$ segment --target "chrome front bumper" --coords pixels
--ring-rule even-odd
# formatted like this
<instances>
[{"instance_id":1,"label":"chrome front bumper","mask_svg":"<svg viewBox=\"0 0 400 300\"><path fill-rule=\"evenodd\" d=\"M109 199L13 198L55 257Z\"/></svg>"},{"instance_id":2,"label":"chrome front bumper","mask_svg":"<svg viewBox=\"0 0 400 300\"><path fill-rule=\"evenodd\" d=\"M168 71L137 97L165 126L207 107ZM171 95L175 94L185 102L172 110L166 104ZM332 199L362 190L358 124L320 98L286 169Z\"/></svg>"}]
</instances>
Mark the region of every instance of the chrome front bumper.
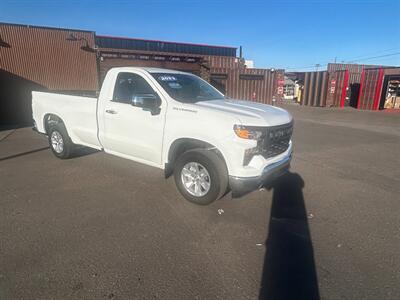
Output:
<instances>
[{"instance_id":1,"label":"chrome front bumper","mask_svg":"<svg viewBox=\"0 0 400 300\"><path fill-rule=\"evenodd\" d=\"M291 153L282 159L265 167L261 175L254 177L243 177L229 176L229 184L232 191L233 197L238 197L252 191L267 185L279 177L285 174L289 169L292 156L292 153Z\"/></svg>"}]
</instances>

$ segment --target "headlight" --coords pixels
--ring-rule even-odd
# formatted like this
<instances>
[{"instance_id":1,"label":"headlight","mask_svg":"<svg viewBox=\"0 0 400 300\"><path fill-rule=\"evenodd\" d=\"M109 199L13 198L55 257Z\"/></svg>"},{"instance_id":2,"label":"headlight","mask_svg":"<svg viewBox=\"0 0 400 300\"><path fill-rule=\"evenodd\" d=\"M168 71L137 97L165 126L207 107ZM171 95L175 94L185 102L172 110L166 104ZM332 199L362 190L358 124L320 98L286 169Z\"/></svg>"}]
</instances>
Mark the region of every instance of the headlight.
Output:
<instances>
[{"instance_id":1,"label":"headlight","mask_svg":"<svg viewBox=\"0 0 400 300\"><path fill-rule=\"evenodd\" d=\"M257 146L252 148L246 149L244 154L243 165L247 166L253 157L254 156L260 153L259 143L260 143L263 137L265 132L262 129L264 128L260 127L252 126L234 125L234 128L235 134L239 137L244 139L257 140Z\"/></svg>"},{"instance_id":2,"label":"headlight","mask_svg":"<svg viewBox=\"0 0 400 300\"><path fill-rule=\"evenodd\" d=\"M249 139L256 140L260 139L263 133L262 132L259 128L259 127L246 126L238 125L234 125L234 128L233 128L237 136L244 139Z\"/></svg>"}]
</instances>

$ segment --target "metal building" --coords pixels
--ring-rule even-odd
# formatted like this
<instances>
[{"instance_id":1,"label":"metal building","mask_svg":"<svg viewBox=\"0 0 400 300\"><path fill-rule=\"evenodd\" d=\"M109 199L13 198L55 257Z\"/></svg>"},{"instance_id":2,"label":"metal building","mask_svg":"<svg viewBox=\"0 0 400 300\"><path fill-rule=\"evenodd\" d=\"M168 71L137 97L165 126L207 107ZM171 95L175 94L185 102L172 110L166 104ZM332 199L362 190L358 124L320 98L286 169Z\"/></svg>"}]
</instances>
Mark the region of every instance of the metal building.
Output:
<instances>
[{"instance_id":1,"label":"metal building","mask_svg":"<svg viewBox=\"0 0 400 300\"><path fill-rule=\"evenodd\" d=\"M269 104L273 104L274 101L279 101L283 98L284 75L284 70L257 69L235 68L211 68L210 82L222 92L231 98L238 99L244 99Z\"/></svg>"},{"instance_id":2,"label":"metal building","mask_svg":"<svg viewBox=\"0 0 400 300\"><path fill-rule=\"evenodd\" d=\"M89 49L94 47L94 32L68 29L60 29L23 25L0 23L0 125L18 123L31 123L31 90L78 91L96 91L98 82L97 77L96 57L95 53L86 50L85 45ZM69 42L67 38L71 32L82 39L79 43Z\"/></svg>"},{"instance_id":3,"label":"metal building","mask_svg":"<svg viewBox=\"0 0 400 300\"><path fill-rule=\"evenodd\" d=\"M123 66L152 67L156 67L174 69L193 73L197 75L203 75L207 73L205 65L205 59L203 55L197 54L199 52L206 52L207 48L204 45L198 46L202 49L196 49L196 45L190 44L184 44L164 42L112 37L96 36L96 43L99 59L100 78L103 79L106 73L110 68ZM216 52L215 47L208 47L214 52ZM189 52L185 53L182 51L191 51L196 53ZM163 51L164 48L169 51ZM225 53L223 50L221 53Z\"/></svg>"},{"instance_id":4,"label":"metal building","mask_svg":"<svg viewBox=\"0 0 400 300\"><path fill-rule=\"evenodd\" d=\"M194 44L160 41L103 36L96 36L96 43L98 50L100 62L100 75L102 79L110 68L120 66L144 66L174 69L193 73L204 78L228 96L234 98L245 99L267 103L272 103L273 99L279 101L282 96L284 80L282 70L273 71L265 69L246 69L243 59L236 57L236 48L232 47Z\"/></svg>"},{"instance_id":5,"label":"metal building","mask_svg":"<svg viewBox=\"0 0 400 300\"><path fill-rule=\"evenodd\" d=\"M233 47L171 42L104 36L98 36L92 31L0 23L0 125L31 123L31 92L35 90L48 90L62 92L96 93L107 71L112 67L127 66L141 66L167 68L190 72L200 76L214 85L228 96L234 98L251 100L266 103L273 103L273 100L279 101L283 95L284 77L284 70L275 70L246 68L244 59L236 56L237 49Z\"/></svg>"}]
</instances>

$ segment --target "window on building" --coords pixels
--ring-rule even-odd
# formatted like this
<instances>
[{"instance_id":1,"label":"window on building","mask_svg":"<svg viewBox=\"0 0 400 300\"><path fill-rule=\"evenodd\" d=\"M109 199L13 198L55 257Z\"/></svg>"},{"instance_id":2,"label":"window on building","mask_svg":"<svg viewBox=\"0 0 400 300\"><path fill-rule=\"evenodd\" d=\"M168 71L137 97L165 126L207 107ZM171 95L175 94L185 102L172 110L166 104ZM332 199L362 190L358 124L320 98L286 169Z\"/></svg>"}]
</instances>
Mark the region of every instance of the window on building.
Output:
<instances>
[{"instance_id":1,"label":"window on building","mask_svg":"<svg viewBox=\"0 0 400 300\"><path fill-rule=\"evenodd\" d=\"M240 74L239 76L240 80L264 80L264 75L247 74Z\"/></svg>"}]
</instances>

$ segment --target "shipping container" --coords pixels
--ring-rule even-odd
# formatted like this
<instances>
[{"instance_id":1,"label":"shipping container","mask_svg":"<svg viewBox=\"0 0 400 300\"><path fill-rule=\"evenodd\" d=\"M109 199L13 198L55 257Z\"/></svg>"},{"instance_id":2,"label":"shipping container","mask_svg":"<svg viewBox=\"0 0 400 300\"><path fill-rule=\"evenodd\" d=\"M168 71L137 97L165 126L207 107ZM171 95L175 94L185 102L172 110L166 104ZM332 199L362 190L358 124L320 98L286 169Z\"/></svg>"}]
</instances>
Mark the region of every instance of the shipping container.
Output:
<instances>
[{"instance_id":1,"label":"shipping container","mask_svg":"<svg viewBox=\"0 0 400 300\"><path fill-rule=\"evenodd\" d=\"M360 90L357 107L360 109L371 110L376 110L384 108L385 100L388 91L387 90L389 81L400 77L400 68L396 67L391 67L387 68L382 68L364 69L362 73L360 86Z\"/></svg>"},{"instance_id":2,"label":"shipping container","mask_svg":"<svg viewBox=\"0 0 400 300\"><path fill-rule=\"evenodd\" d=\"M326 98L326 106L331 107L344 107L346 104L346 98L348 98L347 94L349 87L349 70L343 70L341 71L335 71L329 73L328 86Z\"/></svg>"},{"instance_id":3,"label":"shipping container","mask_svg":"<svg viewBox=\"0 0 400 300\"><path fill-rule=\"evenodd\" d=\"M283 81L284 74L284 70L256 69L243 69L238 68L234 69L226 68L211 68L210 72L211 83L229 97L235 99L249 100L269 104L273 104L274 100L279 103L283 96L283 84L282 87L282 91L279 90L279 85L280 77Z\"/></svg>"},{"instance_id":4,"label":"shipping container","mask_svg":"<svg viewBox=\"0 0 400 300\"><path fill-rule=\"evenodd\" d=\"M360 88L364 69L375 69L384 67L385 66L377 65L356 64L342 63L329 63L327 68L330 73L338 71L349 71L348 77L349 75L348 84L348 89L346 93L347 95L348 101L345 102L345 106L351 106L357 109L358 105L358 101Z\"/></svg>"},{"instance_id":5,"label":"shipping container","mask_svg":"<svg viewBox=\"0 0 400 300\"><path fill-rule=\"evenodd\" d=\"M204 56L205 63L208 67L213 68L244 68L244 61L241 61L240 58L235 57L215 56L206 56L205 58Z\"/></svg>"},{"instance_id":6,"label":"shipping container","mask_svg":"<svg viewBox=\"0 0 400 300\"><path fill-rule=\"evenodd\" d=\"M327 83L328 73L325 71L318 71L314 72L305 72L299 77L304 78L304 83L300 101L301 104L307 106L315 106L319 107L322 106L326 106L326 97Z\"/></svg>"},{"instance_id":7,"label":"shipping container","mask_svg":"<svg viewBox=\"0 0 400 300\"><path fill-rule=\"evenodd\" d=\"M304 83L302 95L300 103L307 106L330 107L338 107L351 106L356 107L357 104L358 90L359 83L350 84L350 72L346 70L329 71L303 72Z\"/></svg>"},{"instance_id":8,"label":"shipping container","mask_svg":"<svg viewBox=\"0 0 400 300\"><path fill-rule=\"evenodd\" d=\"M349 73L349 83L360 83L361 75L363 69L368 68L380 67L381 66L371 65L354 64L342 63L329 63L327 67L327 72L332 73L338 71L348 71Z\"/></svg>"}]
</instances>

